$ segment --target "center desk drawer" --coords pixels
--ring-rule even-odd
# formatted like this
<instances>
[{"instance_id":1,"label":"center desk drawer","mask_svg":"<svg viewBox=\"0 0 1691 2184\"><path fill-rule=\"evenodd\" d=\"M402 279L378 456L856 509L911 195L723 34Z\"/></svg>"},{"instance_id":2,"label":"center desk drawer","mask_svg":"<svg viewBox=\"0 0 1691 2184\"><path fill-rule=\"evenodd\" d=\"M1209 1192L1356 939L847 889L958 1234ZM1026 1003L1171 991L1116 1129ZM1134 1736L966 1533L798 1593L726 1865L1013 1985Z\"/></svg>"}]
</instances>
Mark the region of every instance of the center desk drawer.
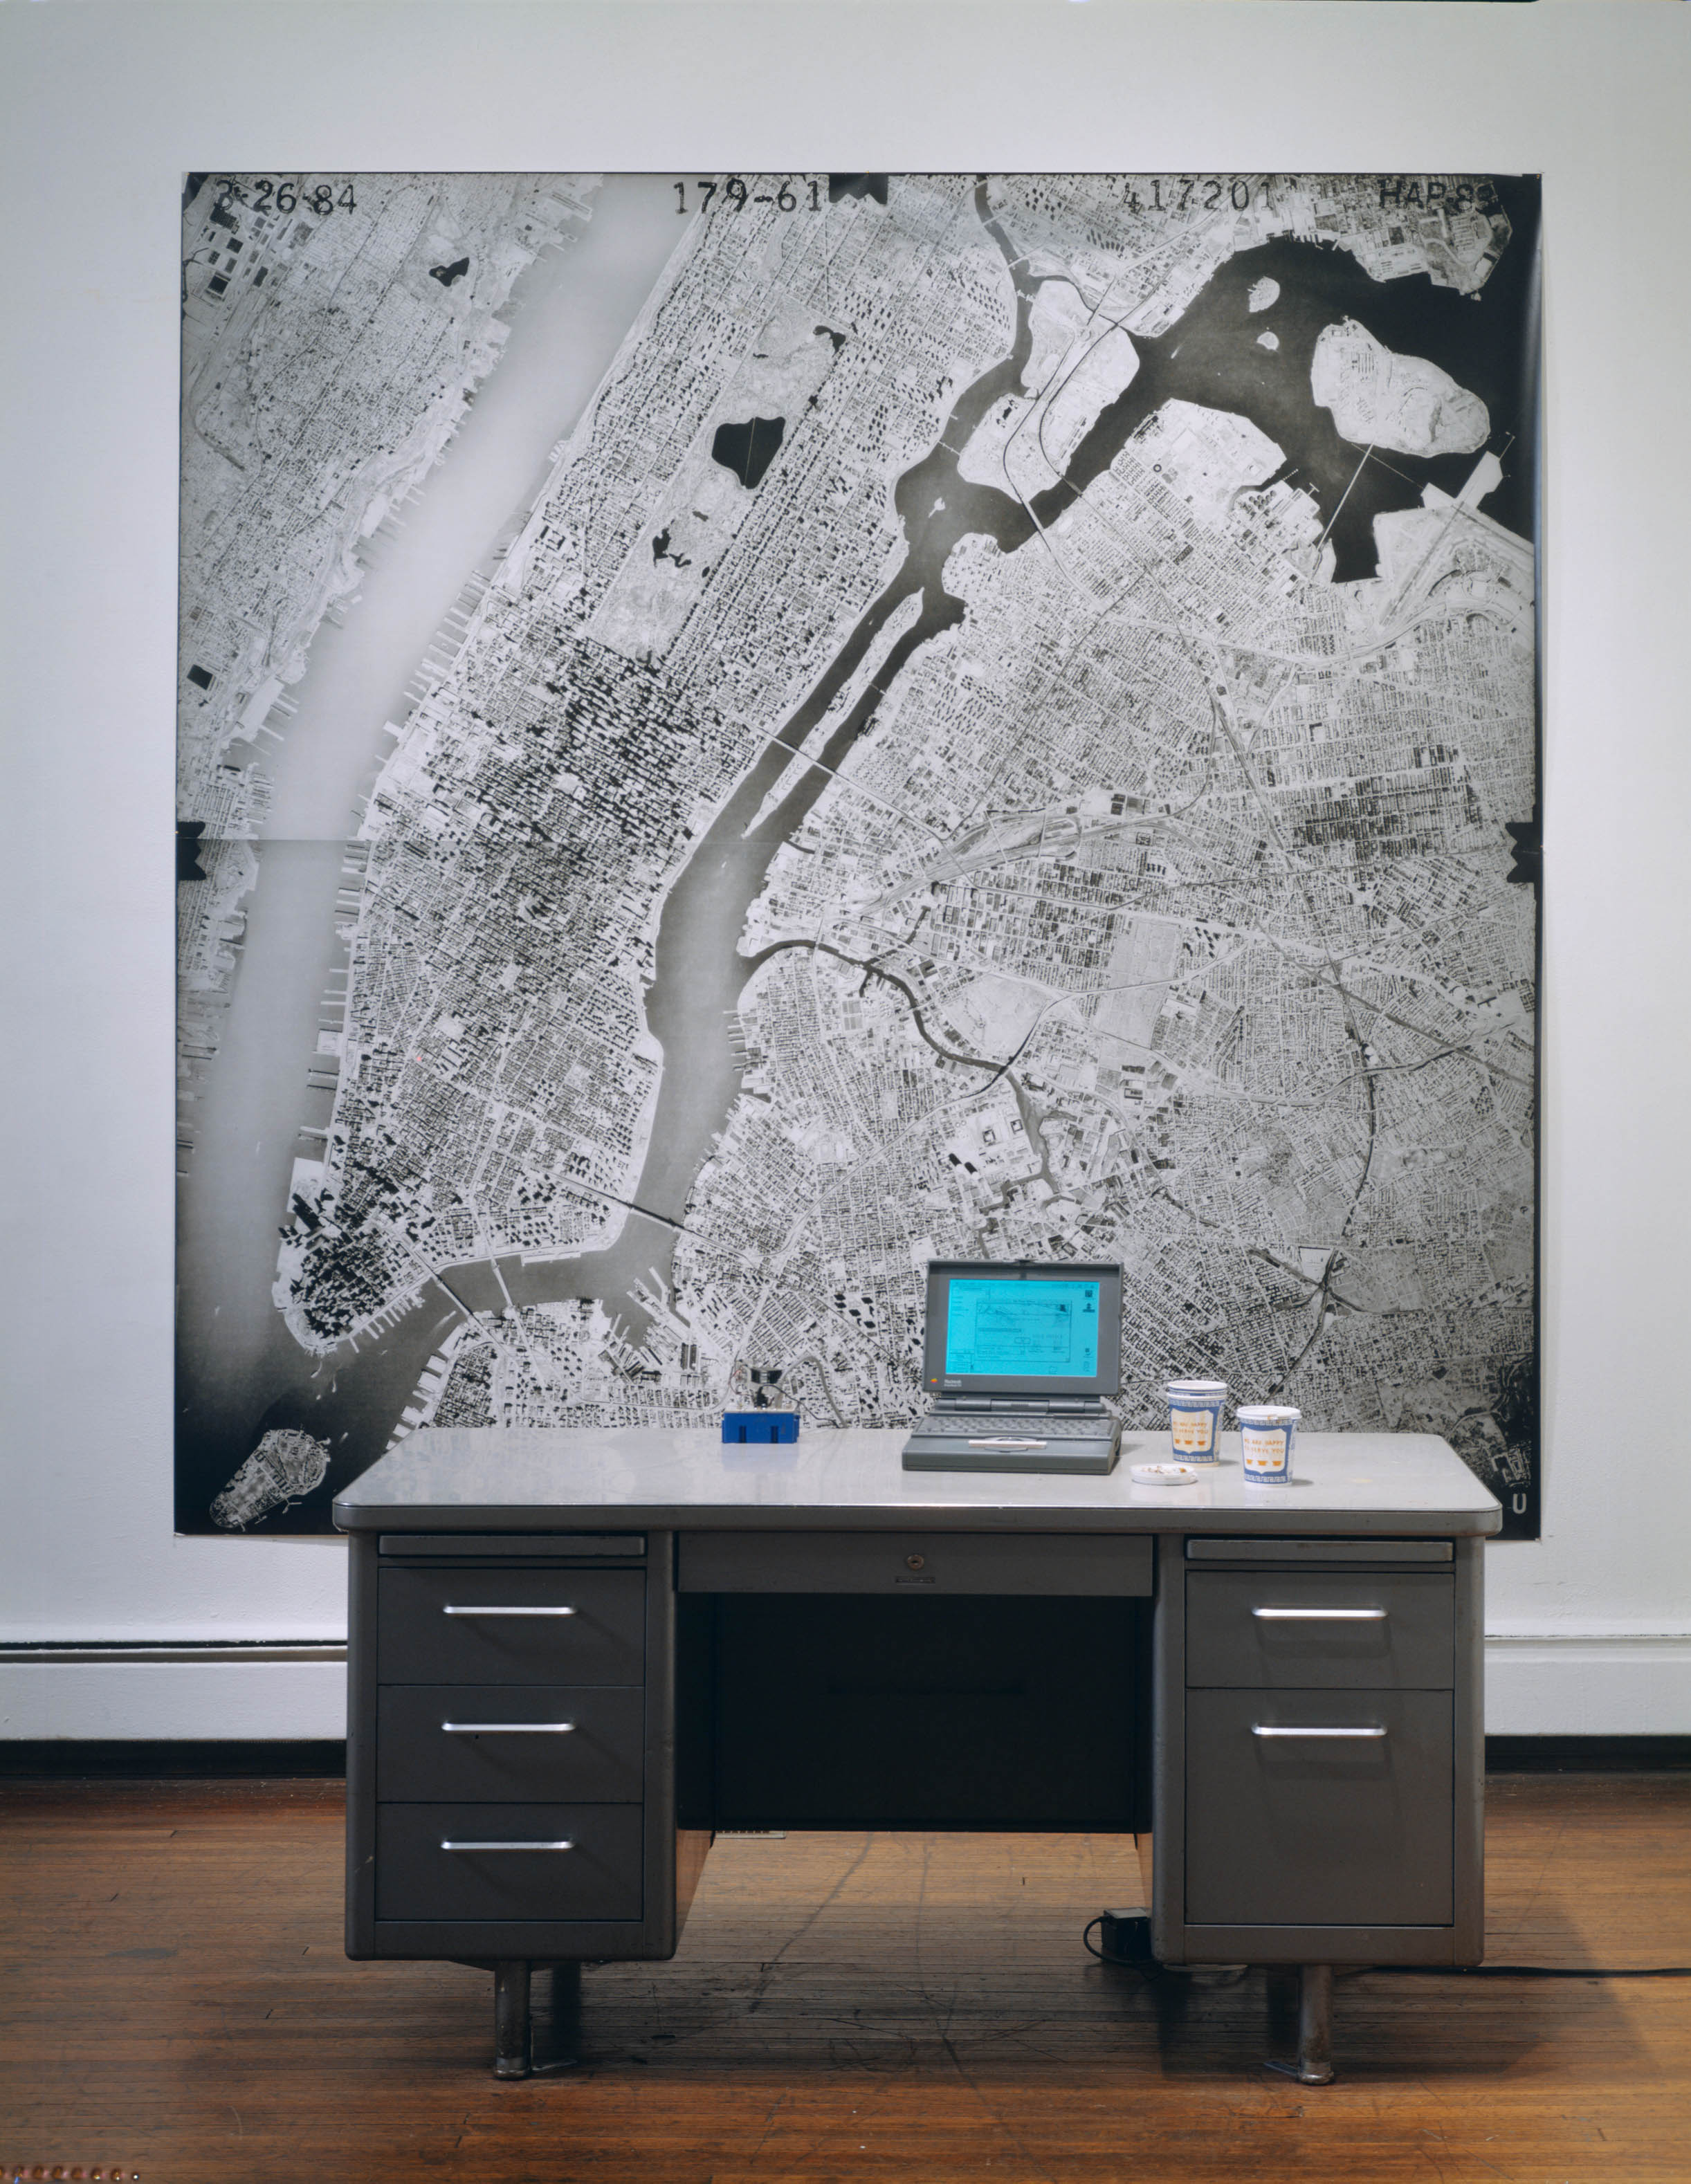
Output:
<instances>
[{"instance_id":1,"label":"center desk drawer","mask_svg":"<svg viewBox=\"0 0 1691 2184\"><path fill-rule=\"evenodd\" d=\"M643 1915L643 1808L638 1805L384 1803L377 1807L376 1917L382 1920L567 1921L580 1919L638 1919Z\"/></svg>"},{"instance_id":2,"label":"center desk drawer","mask_svg":"<svg viewBox=\"0 0 1691 2184\"><path fill-rule=\"evenodd\" d=\"M463 1568L436 1571L384 1569L380 1573L378 1680L381 1684L640 1684L644 1680L645 1574L639 1571Z\"/></svg>"},{"instance_id":3,"label":"center desk drawer","mask_svg":"<svg viewBox=\"0 0 1691 2184\"><path fill-rule=\"evenodd\" d=\"M817 1533L772 1531L700 1532L682 1535L678 1555L678 1591L710 1593L1089 1596L1149 1596L1153 1591L1152 1542L1148 1536L1103 1534Z\"/></svg>"},{"instance_id":4,"label":"center desk drawer","mask_svg":"<svg viewBox=\"0 0 1691 2184\"><path fill-rule=\"evenodd\" d=\"M1454 1682L1454 1580L1445 1574L1246 1571L1187 1574L1186 1682L1189 1687L1226 1689L1397 1688L1450 1689Z\"/></svg>"},{"instance_id":5,"label":"center desk drawer","mask_svg":"<svg viewBox=\"0 0 1691 2184\"><path fill-rule=\"evenodd\" d=\"M638 1802L642 1797L645 1692L641 1686L449 1685L387 1686L379 1691L376 1790L382 1800L571 1800Z\"/></svg>"}]
</instances>

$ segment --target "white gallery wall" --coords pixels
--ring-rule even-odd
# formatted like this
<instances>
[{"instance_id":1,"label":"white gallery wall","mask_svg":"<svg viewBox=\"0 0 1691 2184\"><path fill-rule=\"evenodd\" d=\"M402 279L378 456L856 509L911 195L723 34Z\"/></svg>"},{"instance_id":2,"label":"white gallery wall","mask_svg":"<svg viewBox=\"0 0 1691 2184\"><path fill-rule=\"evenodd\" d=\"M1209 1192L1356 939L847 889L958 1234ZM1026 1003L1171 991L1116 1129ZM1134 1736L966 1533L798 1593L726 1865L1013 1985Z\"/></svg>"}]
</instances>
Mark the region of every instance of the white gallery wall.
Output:
<instances>
[{"instance_id":1,"label":"white gallery wall","mask_svg":"<svg viewBox=\"0 0 1691 2184\"><path fill-rule=\"evenodd\" d=\"M342 1733L341 1669L310 1646L343 1636L343 1552L338 1542L172 1537L170 1407L174 1112L172 859L179 212L184 170L375 168L1538 171L1543 175L1547 373L1543 1258L1545 1537L1488 1556L1488 1726L1499 1732L1691 1732L1691 1444L1680 1373L1691 1322L1691 978L1687 978L1691 717L1691 9L1649 0L1543 0L1532 6L1043 0L556 4L49 0L0 9L4 480L0 884L7 1050L0 1305L0 1736L326 1737ZM31 1663L14 1649L36 1642L150 1648L149 1655ZM226 1651L173 1658L171 1645L211 1641Z\"/></svg>"}]
</instances>

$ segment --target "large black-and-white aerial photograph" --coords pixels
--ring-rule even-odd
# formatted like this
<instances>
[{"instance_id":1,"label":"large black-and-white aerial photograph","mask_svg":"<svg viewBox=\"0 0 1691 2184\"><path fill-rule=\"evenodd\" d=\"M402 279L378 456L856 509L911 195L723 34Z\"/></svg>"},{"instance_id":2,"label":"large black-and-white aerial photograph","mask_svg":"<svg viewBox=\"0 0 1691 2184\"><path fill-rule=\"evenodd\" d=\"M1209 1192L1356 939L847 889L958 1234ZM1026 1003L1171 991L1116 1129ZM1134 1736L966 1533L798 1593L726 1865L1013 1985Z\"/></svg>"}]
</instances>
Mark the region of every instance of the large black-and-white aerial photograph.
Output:
<instances>
[{"instance_id":1,"label":"large black-and-white aerial photograph","mask_svg":"<svg viewBox=\"0 0 1691 2184\"><path fill-rule=\"evenodd\" d=\"M1478 175L194 174L191 175L184 201L180 705L177 1528L191 1532L326 1531L331 1494L421 1425L710 1424L756 1370L779 1368L810 1432L915 1416L930 1257L1121 1262L1123 1419L1158 1427L1171 1374L1225 1379L1236 1400L1296 1404L1306 1427L1436 1432L1504 1501L1505 1535L1537 1535L1537 181Z\"/></svg>"}]
</instances>

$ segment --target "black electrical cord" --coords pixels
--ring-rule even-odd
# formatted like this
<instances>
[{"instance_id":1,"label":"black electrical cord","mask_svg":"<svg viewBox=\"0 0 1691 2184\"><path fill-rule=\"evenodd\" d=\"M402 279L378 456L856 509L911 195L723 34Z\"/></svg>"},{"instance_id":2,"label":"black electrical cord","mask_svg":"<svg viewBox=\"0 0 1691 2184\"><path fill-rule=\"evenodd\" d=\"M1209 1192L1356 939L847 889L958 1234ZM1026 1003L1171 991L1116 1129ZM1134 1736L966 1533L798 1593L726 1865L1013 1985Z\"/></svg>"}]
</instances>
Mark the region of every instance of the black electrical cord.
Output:
<instances>
[{"instance_id":1,"label":"black electrical cord","mask_svg":"<svg viewBox=\"0 0 1691 2184\"><path fill-rule=\"evenodd\" d=\"M1215 1985L1231 1985L1243 1977L1250 1967L1244 1965L1165 1966L1153 1958L1127 1958L1095 1947L1090 1938L1094 1929L1102 1926L1104 1919L1100 1915L1089 1922L1081 1934L1083 1945L1097 1961L1123 1969L1136 1971L1145 1977L1164 1974L1184 1975L1192 1973L1216 1974Z\"/></svg>"},{"instance_id":2,"label":"black electrical cord","mask_svg":"<svg viewBox=\"0 0 1691 2184\"><path fill-rule=\"evenodd\" d=\"M1353 1977L1373 1972L1398 1975L1532 1979L1612 1979L1691 1977L1691 1966L1621 1967L1617 1968L1524 1965L1487 1964L1476 1966L1423 1964L1367 1964L1344 1968L1339 1976ZM1232 1974L1242 1977L1245 1966L1164 1966L1153 1958L1130 1958L1107 1953L1094 1945L1090 1936L1104 1921L1097 1916L1082 1930L1083 1947L1098 1961L1136 1971L1147 1977L1165 1971L1180 1974L1199 1970Z\"/></svg>"},{"instance_id":3,"label":"black electrical cord","mask_svg":"<svg viewBox=\"0 0 1691 2184\"><path fill-rule=\"evenodd\" d=\"M1662 1978L1691 1977L1691 1966L1624 1967L1621 1968L1524 1965L1486 1964L1476 1966L1396 1965L1387 1964L1355 1967L1357 1972L1374 1970L1395 1974L1434 1975L1464 1977L1597 1979Z\"/></svg>"}]
</instances>

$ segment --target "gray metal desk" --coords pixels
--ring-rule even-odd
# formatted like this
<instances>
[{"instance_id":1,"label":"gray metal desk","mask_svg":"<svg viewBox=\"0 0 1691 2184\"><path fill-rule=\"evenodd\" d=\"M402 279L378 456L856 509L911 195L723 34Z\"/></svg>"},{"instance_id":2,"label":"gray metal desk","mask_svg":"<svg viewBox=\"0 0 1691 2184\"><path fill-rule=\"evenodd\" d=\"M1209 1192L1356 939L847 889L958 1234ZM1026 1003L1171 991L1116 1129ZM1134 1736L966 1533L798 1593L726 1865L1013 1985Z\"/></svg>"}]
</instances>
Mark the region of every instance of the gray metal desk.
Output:
<instances>
[{"instance_id":1,"label":"gray metal desk","mask_svg":"<svg viewBox=\"0 0 1691 2184\"><path fill-rule=\"evenodd\" d=\"M1475 1964L1482 1952L1482 1539L1499 1527L1499 1506L1443 1440L1427 1435L1304 1435L1291 1486L1247 1486L1230 1436L1214 1477L1184 1490L1136 1486L1128 1467L1163 1448L1129 1437L1118 1472L1105 1479L903 1474L898 1432L808 1430L796 1445L726 1448L710 1431L420 1431L338 1497L334 1520L351 1535L347 1942L349 1955L469 1961L495 1970L496 2069L511 2076L527 2069L529 1968L672 1956L714 1829L862 1825L1117 1830L1152 1838L1152 1947L1162 1964L1292 1964L1303 1968L1300 2076L1325 2081L1334 1964Z\"/></svg>"}]
</instances>

